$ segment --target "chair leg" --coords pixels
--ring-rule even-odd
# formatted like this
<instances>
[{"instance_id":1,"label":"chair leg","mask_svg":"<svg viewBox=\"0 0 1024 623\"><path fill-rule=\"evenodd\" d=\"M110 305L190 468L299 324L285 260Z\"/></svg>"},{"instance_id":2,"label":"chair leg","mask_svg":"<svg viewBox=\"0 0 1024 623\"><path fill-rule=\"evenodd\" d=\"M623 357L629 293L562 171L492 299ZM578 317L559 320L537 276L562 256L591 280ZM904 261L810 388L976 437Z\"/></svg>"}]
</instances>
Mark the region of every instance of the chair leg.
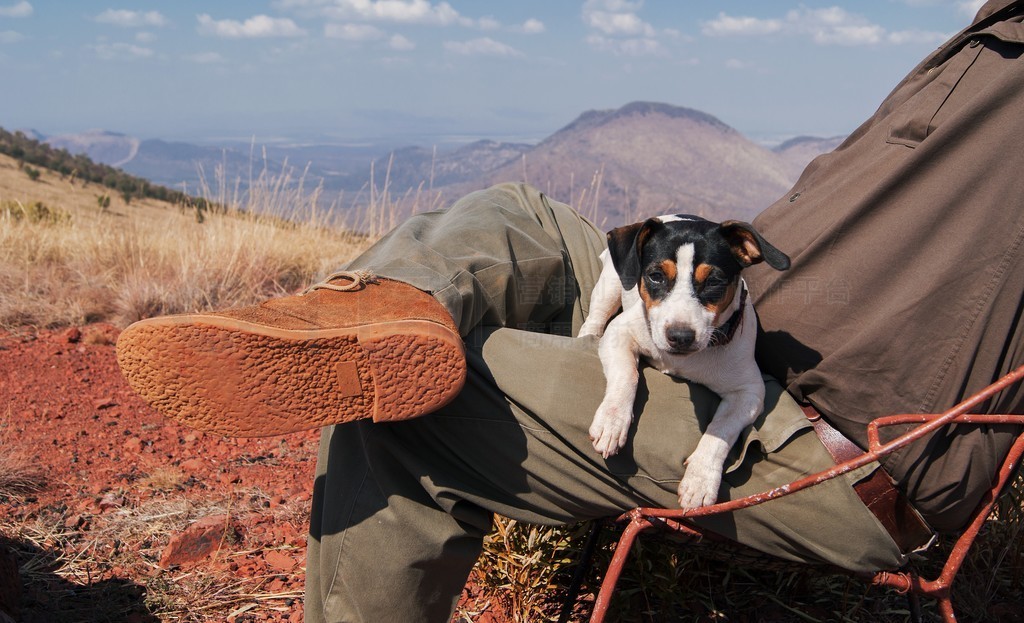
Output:
<instances>
[{"instance_id":1,"label":"chair leg","mask_svg":"<svg viewBox=\"0 0 1024 623\"><path fill-rule=\"evenodd\" d=\"M590 623L602 623L609 607L610 601L629 554L638 535L645 525L643 520L638 521L634 518L625 528L617 544L612 560L607 569L591 616Z\"/></svg>"},{"instance_id":2,"label":"chair leg","mask_svg":"<svg viewBox=\"0 0 1024 623\"><path fill-rule=\"evenodd\" d=\"M947 592L936 597L944 623L956 623L957 620L955 614L952 604L951 596Z\"/></svg>"},{"instance_id":3,"label":"chair leg","mask_svg":"<svg viewBox=\"0 0 1024 623\"><path fill-rule=\"evenodd\" d=\"M594 552L604 523L600 520L594 520L592 524L583 548L559 616L558 623L568 623L579 595L584 580L592 565Z\"/></svg>"}]
</instances>

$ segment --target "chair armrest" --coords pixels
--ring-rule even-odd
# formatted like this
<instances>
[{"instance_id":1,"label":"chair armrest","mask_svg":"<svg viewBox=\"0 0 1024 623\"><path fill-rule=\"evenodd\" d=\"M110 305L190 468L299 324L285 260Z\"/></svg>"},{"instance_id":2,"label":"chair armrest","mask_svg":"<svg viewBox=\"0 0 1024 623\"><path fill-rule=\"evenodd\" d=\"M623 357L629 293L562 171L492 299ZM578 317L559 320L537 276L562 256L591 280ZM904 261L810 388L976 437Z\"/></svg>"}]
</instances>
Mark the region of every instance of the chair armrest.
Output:
<instances>
[{"instance_id":1,"label":"chair armrest","mask_svg":"<svg viewBox=\"0 0 1024 623\"><path fill-rule=\"evenodd\" d=\"M743 509L785 496L843 475L879 459L951 423L998 424L1013 424L1024 425L1024 414L1008 414L988 415L967 413L997 393L1024 379L1024 365L941 414L903 414L880 417L868 424L869 450L854 458L828 469L761 493L693 509L671 509L643 508L642 515L649 518L678 519L712 515ZM880 443L878 429L882 427L910 423L922 424L884 444ZM625 519L632 513L628 513L621 518Z\"/></svg>"}]
</instances>

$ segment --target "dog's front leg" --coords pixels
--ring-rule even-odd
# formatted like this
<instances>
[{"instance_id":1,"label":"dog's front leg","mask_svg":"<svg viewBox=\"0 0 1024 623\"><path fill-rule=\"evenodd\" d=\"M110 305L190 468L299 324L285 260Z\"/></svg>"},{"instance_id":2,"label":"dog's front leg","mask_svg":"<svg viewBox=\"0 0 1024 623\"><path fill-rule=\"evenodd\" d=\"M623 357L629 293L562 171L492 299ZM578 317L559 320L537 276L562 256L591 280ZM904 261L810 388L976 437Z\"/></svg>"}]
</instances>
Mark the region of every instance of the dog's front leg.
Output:
<instances>
[{"instance_id":1,"label":"dog's front leg","mask_svg":"<svg viewBox=\"0 0 1024 623\"><path fill-rule=\"evenodd\" d=\"M679 503L682 508L695 508L716 503L725 463L730 449L744 429L750 426L763 409L764 385L759 381L734 391L721 394L721 401L710 424L698 443L697 447L687 460L685 473L678 487Z\"/></svg>"},{"instance_id":2,"label":"dog's front leg","mask_svg":"<svg viewBox=\"0 0 1024 623\"><path fill-rule=\"evenodd\" d=\"M615 454L626 444L631 423L638 379L639 351L628 330L623 316L618 316L609 326L599 346L599 353L606 379L606 388L604 397L596 412L589 430L589 434L595 448L605 459Z\"/></svg>"},{"instance_id":3,"label":"dog's front leg","mask_svg":"<svg viewBox=\"0 0 1024 623\"><path fill-rule=\"evenodd\" d=\"M577 336L582 337L590 335L601 337L604 333L610 319L620 307L622 298L622 287L618 276L605 250L601 256L604 266L591 295L588 315Z\"/></svg>"}]
</instances>

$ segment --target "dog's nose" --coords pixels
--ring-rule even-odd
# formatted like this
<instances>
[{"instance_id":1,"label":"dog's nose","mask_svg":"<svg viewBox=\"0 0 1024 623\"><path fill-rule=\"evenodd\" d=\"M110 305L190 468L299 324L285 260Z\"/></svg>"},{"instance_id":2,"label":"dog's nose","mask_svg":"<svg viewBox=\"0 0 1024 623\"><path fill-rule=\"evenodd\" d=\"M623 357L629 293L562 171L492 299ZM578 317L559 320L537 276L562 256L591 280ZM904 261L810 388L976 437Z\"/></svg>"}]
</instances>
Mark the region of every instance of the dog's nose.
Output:
<instances>
[{"instance_id":1,"label":"dog's nose","mask_svg":"<svg viewBox=\"0 0 1024 623\"><path fill-rule=\"evenodd\" d=\"M671 348L677 350L687 350L692 347L696 337L695 331L689 328L681 327L671 327L666 332L666 338Z\"/></svg>"}]
</instances>

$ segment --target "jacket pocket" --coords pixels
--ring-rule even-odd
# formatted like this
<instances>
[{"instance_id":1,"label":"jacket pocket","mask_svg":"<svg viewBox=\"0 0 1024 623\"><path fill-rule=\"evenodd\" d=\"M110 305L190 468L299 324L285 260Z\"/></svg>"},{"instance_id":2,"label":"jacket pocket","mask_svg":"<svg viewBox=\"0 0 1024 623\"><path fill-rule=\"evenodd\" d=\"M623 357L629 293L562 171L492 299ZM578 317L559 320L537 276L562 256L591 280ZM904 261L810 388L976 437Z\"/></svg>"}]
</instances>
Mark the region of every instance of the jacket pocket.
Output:
<instances>
[{"instance_id":1,"label":"jacket pocket","mask_svg":"<svg viewBox=\"0 0 1024 623\"><path fill-rule=\"evenodd\" d=\"M977 59L982 47L979 40L975 38L941 67L928 70L941 73L929 84L904 103L900 110L893 114L887 142L915 148L934 129L933 122L940 109Z\"/></svg>"},{"instance_id":2,"label":"jacket pocket","mask_svg":"<svg viewBox=\"0 0 1024 623\"><path fill-rule=\"evenodd\" d=\"M1024 50L1024 24L1017 22L999 22L989 27L970 34L964 44L942 64L927 70L936 74L930 82L910 98L892 115L887 142L910 147L915 147L932 133L952 111L946 108L955 108L969 96L972 89L980 88L986 82L987 70L995 67L994 63L1010 58L1018 58ZM982 57L986 51L991 57L987 63Z\"/></svg>"}]
</instances>

